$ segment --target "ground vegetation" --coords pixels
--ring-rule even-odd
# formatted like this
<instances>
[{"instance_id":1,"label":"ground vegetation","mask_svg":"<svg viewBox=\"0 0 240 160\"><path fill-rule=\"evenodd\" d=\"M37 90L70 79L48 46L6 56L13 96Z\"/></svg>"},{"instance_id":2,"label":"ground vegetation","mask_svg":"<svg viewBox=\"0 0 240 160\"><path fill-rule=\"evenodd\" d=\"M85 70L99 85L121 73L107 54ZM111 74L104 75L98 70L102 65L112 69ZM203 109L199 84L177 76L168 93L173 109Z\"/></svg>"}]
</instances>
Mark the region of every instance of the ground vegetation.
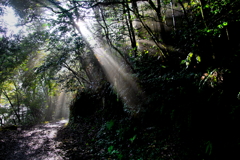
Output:
<instances>
[{"instance_id":1,"label":"ground vegetation","mask_svg":"<svg viewBox=\"0 0 240 160\"><path fill-rule=\"evenodd\" d=\"M38 122L54 119L59 105L64 103L69 106L69 124L58 132L58 137L62 142L68 158L73 159L207 159L217 159L222 158L229 159L239 157L238 152L240 145L238 126L240 121L239 114L240 87L239 82L239 38L240 34L238 30L240 17L239 10L240 2L236 0L223 0L219 1L207 0L161 0L151 1L126 0L100 1L58 0L25 0L25 5L10 0L2 3L0 16L3 16L6 6L11 6L19 17L19 25L28 26L29 31L27 35L22 34L7 36L5 27L0 28L2 35L0 39L0 88L1 102L9 106L0 108L0 118L2 127L6 121L13 126L32 121ZM59 100L63 99L63 92L67 94L68 103Z\"/></svg>"}]
</instances>

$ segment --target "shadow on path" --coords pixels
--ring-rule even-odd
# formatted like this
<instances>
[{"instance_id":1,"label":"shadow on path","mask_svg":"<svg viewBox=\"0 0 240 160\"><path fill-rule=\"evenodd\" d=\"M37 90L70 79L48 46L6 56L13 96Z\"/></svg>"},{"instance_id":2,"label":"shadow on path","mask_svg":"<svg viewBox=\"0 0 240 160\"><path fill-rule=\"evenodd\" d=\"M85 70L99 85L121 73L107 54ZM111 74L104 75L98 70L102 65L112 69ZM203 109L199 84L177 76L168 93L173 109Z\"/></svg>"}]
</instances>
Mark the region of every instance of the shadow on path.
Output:
<instances>
[{"instance_id":1,"label":"shadow on path","mask_svg":"<svg viewBox=\"0 0 240 160\"><path fill-rule=\"evenodd\" d=\"M67 120L60 120L62 121L47 123L49 124L43 124L37 125L29 129L20 131L5 131L0 132L0 160L63 160L68 159L63 156L65 155L64 151L59 148L61 144L61 142L57 141L56 136L59 129L66 123L67 123Z\"/></svg>"}]
</instances>

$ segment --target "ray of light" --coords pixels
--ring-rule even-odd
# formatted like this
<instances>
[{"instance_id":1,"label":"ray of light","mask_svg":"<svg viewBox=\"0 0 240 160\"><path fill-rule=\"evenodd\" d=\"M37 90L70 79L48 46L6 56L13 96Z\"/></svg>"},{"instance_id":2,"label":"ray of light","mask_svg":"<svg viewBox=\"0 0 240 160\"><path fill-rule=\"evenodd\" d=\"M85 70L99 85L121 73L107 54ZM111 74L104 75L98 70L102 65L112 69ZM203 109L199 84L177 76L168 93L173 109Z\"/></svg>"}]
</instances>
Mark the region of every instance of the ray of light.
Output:
<instances>
[{"instance_id":1,"label":"ray of light","mask_svg":"<svg viewBox=\"0 0 240 160\"><path fill-rule=\"evenodd\" d=\"M103 69L108 79L114 86L117 92L125 103L127 108L125 109L130 110L131 114L136 115L141 111L141 105L143 97L144 97L142 92L140 88L132 76L131 72L130 72L125 69L130 67L126 67L126 64L123 64L123 60L120 59L114 51L104 40L99 38L91 32L91 30L86 22L82 20L79 20L78 25L80 29L81 34L87 42L94 53L95 57L97 58Z\"/></svg>"},{"instance_id":2,"label":"ray of light","mask_svg":"<svg viewBox=\"0 0 240 160\"><path fill-rule=\"evenodd\" d=\"M69 106L69 96L71 96L67 93L63 91L62 91L57 98L55 112L54 118L57 119L65 118L69 117L69 108L66 106Z\"/></svg>"}]
</instances>

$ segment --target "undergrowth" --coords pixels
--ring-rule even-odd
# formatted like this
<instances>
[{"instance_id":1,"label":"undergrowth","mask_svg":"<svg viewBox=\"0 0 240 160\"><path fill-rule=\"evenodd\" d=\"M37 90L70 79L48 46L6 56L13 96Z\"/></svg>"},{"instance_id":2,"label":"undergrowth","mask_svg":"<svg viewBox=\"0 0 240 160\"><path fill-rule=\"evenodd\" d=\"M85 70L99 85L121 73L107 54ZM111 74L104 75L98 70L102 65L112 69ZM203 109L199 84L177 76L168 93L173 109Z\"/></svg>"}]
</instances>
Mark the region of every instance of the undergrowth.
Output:
<instances>
[{"instance_id":1,"label":"undergrowth","mask_svg":"<svg viewBox=\"0 0 240 160\"><path fill-rule=\"evenodd\" d=\"M146 78L139 76L140 84L148 98L144 105L144 109L139 117L132 117L123 111L124 102L119 101L110 84L108 84L96 91L79 92L77 97L70 109L73 114L67 127L60 131L58 136L63 143L63 149L67 149L67 155L72 159L116 159L143 160L147 159L166 160L197 159L195 160L227 158L236 157L240 146L239 132L236 126L238 126L240 121L239 116L239 104L238 99L233 97L234 91L227 88L236 85L227 80L228 73L225 73L225 82L220 81L223 74L217 69L218 76L214 77L214 72L209 72L208 76L200 77L205 73L183 70L173 70L161 75L161 78L155 74ZM103 106L101 99L104 97L106 101Z\"/></svg>"}]
</instances>

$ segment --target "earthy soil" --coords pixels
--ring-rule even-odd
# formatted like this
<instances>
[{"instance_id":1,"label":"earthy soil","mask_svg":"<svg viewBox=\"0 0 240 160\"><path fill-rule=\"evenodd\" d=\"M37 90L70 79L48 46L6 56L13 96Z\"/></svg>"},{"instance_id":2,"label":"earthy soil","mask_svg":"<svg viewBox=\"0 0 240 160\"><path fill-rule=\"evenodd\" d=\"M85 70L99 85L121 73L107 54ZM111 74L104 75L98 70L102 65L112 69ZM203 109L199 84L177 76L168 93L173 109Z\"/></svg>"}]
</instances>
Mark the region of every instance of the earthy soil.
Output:
<instances>
[{"instance_id":1,"label":"earthy soil","mask_svg":"<svg viewBox=\"0 0 240 160\"><path fill-rule=\"evenodd\" d=\"M62 120L60 121L37 125L33 127L25 128L18 128L15 130L6 130L0 131L0 160L64 160L69 159L63 155L66 153L61 149L62 142L58 141L56 137L59 130L63 127L67 120Z\"/></svg>"}]
</instances>

